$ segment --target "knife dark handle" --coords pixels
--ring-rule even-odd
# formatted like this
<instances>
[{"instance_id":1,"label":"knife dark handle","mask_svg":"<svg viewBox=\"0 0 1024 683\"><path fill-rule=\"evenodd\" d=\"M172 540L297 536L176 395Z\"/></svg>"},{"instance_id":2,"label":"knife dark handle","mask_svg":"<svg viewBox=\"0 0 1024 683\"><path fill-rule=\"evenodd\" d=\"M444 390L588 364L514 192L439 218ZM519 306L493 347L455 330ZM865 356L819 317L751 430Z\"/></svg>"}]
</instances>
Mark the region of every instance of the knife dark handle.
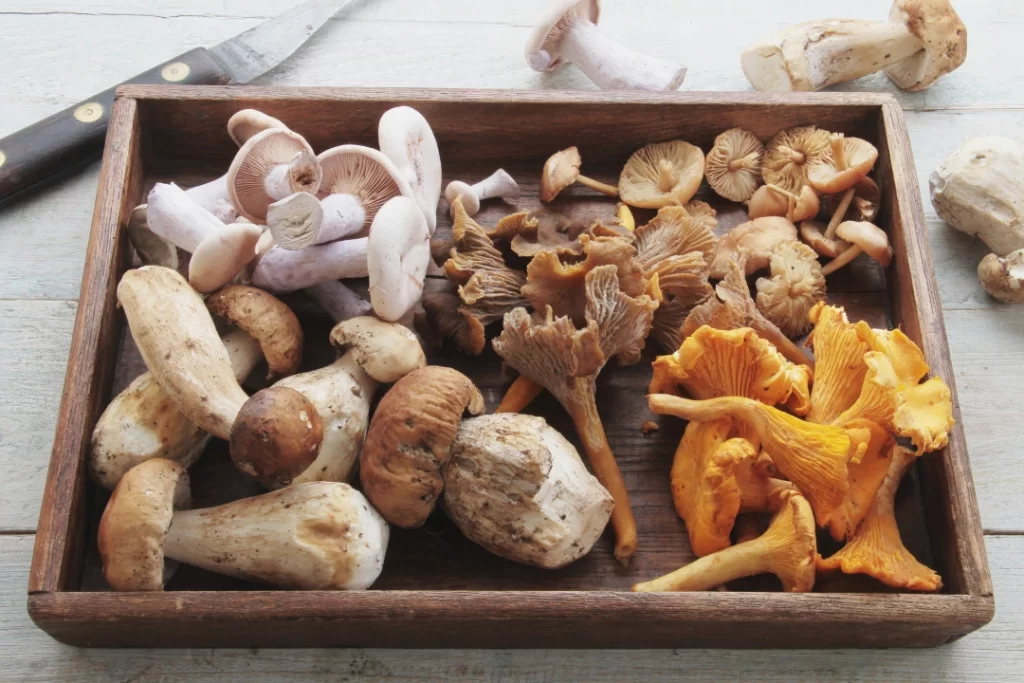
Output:
<instances>
[{"instance_id":1,"label":"knife dark handle","mask_svg":"<svg viewBox=\"0 0 1024 683\"><path fill-rule=\"evenodd\" d=\"M15 194L32 189L64 173L75 169L99 157L102 151L115 89L111 88L0 140L0 202L12 198ZM124 83L196 85L228 84L232 77L220 62L206 49L198 48L185 53L131 79Z\"/></svg>"}]
</instances>

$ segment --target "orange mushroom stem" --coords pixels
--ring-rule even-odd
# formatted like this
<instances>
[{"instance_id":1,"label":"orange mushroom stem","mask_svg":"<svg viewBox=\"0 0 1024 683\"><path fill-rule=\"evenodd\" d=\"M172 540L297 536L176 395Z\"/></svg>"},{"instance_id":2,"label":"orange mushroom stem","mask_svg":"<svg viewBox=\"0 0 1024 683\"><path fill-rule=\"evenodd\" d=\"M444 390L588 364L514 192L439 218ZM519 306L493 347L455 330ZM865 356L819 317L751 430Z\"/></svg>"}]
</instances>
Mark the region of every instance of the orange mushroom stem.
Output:
<instances>
[{"instance_id":1,"label":"orange mushroom stem","mask_svg":"<svg viewBox=\"0 0 1024 683\"><path fill-rule=\"evenodd\" d=\"M524 376L520 375L509 387L494 413L516 413L520 412L536 399L544 390L543 386Z\"/></svg>"}]
</instances>

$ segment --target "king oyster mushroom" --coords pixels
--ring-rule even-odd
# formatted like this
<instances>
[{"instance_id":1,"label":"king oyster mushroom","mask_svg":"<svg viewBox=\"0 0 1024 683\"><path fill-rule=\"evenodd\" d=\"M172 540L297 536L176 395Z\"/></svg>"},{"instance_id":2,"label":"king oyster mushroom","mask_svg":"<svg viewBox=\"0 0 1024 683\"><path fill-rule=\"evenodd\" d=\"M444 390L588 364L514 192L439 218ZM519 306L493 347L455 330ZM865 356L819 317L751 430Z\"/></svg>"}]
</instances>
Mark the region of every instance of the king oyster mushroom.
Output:
<instances>
[{"instance_id":1,"label":"king oyster mushroom","mask_svg":"<svg viewBox=\"0 0 1024 683\"><path fill-rule=\"evenodd\" d=\"M540 417L516 414L500 414L467 419L461 423L443 471L444 486L443 509L467 537L491 552L510 560L544 568L557 568L570 564L588 553L607 525L614 503L611 495L586 468L572 444Z\"/></svg>"}]
</instances>

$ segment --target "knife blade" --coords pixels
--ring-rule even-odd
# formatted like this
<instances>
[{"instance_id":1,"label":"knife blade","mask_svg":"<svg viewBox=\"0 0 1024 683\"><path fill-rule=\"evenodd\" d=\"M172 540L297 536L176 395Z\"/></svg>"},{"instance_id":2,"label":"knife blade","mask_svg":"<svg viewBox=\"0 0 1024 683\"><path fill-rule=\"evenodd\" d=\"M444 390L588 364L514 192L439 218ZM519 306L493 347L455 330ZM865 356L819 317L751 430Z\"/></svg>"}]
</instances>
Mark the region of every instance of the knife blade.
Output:
<instances>
[{"instance_id":1,"label":"knife blade","mask_svg":"<svg viewBox=\"0 0 1024 683\"><path fill-rule=\"evenodd\" d=\"M271 70L295 52L331 18L353 0L308 0L290 10L211 48L196 48L171 59L128 80L123 83L198 85L221 85L246 83ZM0 140L0 205L32 191L75 170L99 157L102 150L115 90L115 86Z\"/></svg>"}]
</instances>

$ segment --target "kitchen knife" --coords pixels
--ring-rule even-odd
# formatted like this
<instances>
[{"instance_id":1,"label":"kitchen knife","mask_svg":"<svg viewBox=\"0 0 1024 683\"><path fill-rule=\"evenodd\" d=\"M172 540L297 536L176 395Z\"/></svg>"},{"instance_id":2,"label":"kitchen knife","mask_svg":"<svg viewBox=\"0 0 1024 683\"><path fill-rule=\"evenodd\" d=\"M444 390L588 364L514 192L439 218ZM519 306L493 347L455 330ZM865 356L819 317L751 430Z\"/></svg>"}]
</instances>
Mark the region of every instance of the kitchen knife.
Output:
<instances>
[{"instance_id":1,"label":"kitchen knife","mask_svg":"<svg viewBox=\"0 0 1024 683\"><path fill-rule=\"evenodd\" d=\"M298 49L333 16L352 0L309 0L296 7L210 49L202 48L193 49L126 81L124 83L214 85L246 83L272 69ZM0 140L0 204L99 157L102 150L116 86Z\"/></svg>"}]
</instances>

